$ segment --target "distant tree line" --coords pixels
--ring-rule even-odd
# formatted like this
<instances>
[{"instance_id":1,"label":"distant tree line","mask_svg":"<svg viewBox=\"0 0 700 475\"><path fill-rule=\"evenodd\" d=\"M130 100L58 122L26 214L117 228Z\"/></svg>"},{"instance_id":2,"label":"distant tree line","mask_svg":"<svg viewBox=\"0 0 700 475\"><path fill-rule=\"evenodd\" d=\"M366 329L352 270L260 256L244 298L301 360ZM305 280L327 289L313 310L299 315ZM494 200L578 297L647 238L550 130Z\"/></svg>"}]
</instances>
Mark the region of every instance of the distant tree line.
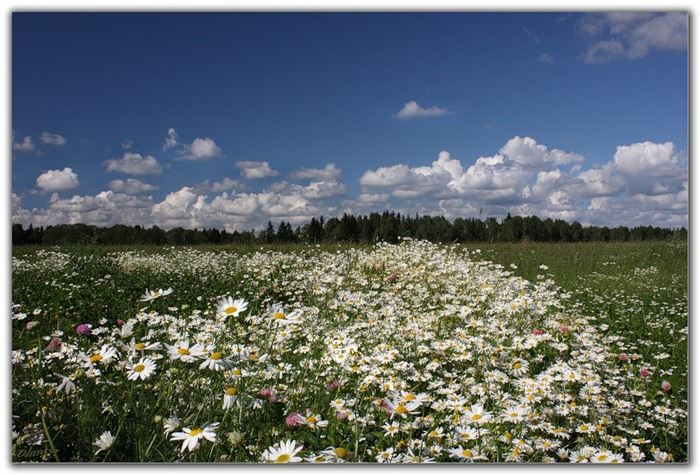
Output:
<instances>
[{"instance_id":1,"label":"distant tree line","mask_svg":"<svg viewBox=\"0 0 700 475\"><path fill-rule=\"evenodd\" d=\"M380 241L395 243L402 237L440 242L576 242L595 241L616 242L677 239L687 240L687 228L672 229L648 226L627 227L583 226L577 222L569 223L560 219L541 219L535 216L523 217L509 215L500 221L491 216L483 220L475 218L458 218L451 222L444 217L434 216L411 216L386 211L358 216L344 214L340 217L324 218L312 218L310 222L294 229L290 223L282 220L276 228L270 220L266 228L258 232L254 230L230 232L213 228L187 229L180 227L164 230L156 226L151 227L120 225L104 227L82 224L65 224L42 227L29 226L26 230L21 224L12 224L12 245L120 244L133 245L259 244L299 243L374 243Z\"/></svg>"}]
</instances>

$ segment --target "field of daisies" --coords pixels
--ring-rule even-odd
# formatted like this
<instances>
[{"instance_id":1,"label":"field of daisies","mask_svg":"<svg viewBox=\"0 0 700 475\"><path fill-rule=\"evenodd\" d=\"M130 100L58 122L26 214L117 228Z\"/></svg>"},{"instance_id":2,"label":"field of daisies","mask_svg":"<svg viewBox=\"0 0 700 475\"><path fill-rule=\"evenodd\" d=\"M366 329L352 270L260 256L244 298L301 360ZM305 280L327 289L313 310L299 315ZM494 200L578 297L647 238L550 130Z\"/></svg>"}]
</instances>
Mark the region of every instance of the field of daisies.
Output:
<instances>
[{"instance_id":1,"label":"field of daisies","mask_svg":"<svg viewBox=\"0 0 700 475\"><path fill-rule=\"evenodd\" d=\"M653 281L653 264L623 274L639 281L644 297L625 289L613 295L581 285L564 291L547 265L541 263L532 279L519 277L517 266L496 265L481 249L408 240L396 245L380 244L367 248L298 246L284 251L270 249L242 252L177 247L154 250L30 249L12 253L12 462L425 463L582 463L687 462L687 294L664 301L643 284Z\"/></svg>"}]
</instances>

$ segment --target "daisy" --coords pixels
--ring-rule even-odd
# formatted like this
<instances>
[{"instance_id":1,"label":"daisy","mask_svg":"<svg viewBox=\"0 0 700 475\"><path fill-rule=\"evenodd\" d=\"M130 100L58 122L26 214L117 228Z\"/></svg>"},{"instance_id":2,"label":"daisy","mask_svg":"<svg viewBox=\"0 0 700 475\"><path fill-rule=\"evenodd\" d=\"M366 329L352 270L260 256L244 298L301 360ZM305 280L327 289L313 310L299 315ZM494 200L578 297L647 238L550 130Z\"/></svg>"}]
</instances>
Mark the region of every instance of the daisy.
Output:
<instances>
[{"instance_id":1,"label":"daisy","mask_svg":"<svg viewBox=\"0 0 700 475\"><path fill-rule=\"evenodd\" d=\"M487 460L487 458L482 455L477 452L479 451L464 448L460 445L457 447L449 450L450 457L455 458L461 461L469 462L473 462L481 460Z\"/></svg>"},{"instance_id":2,"label":"daisy","mask_svg":"<svg viewBox=\"0 0 700 475\"><path fill-rule=\"evenodd\" d=\"M381 405L386 409L392 419L396 415L405 418L409 415L417 414L416 408L418 408L421 404L420 402L414 401L408 403L402 400L396 398L392 401L383 398Z\"/></svg>"},{"instance_id":3,"label":"daisy","mask_svg":"<svg viewBox=\"0 0 700 475\"><path fill-rule=\"evenodd\" d=\"M235 406L240 406L240 402L237 388L233 387L228 387L224 392L223 405L223 409L229 409Z\"/></svg>"},{"instance_id":4,"label":"daisy","mask_svg":"<svg viewBox=\"0 0 700 475\"><path fill-rule=\"evenodd\" d=\"M92 444L100 448L94 453L96 454L101 451L109 449L113 445L115 438L110 431L106 431L101 434L101 436Z\"/></svg>"},{"instance_id":5,"label":"daisy","mask_svg":"<svg viewBox=\"0 0 700 475\"><path fill-rule=\"evenodd\" d=\"M70 394L76 390L76 386L71 378L57 373L53 374L63 379L60 384L56 389L56 392L60 392L63 388L65 390L66 394Z\"/></svg>"},{"instance_id":6,"label":"daisy","mask_svg":"<svg viewBox=\"0 0 700 475\"><path fill-rule=\"evenodd\" d=\"M604 450L599 450L590 457L590 461L593 463L609 463L610 459L613 454L608 450L606 450L602 449Z\"/></svg>"},{"instance_id":7,"label":"daisy","mask_svg":"<svg viewBox=\"0 0 700 475\"><path fill-rule=\"evenodd\" d=\"M117 335L123 339L125 339L133 335L133 324L131 323L126 323L119 327L119 328L117 332Z\"/></svg>"},{"instance_id":8,"label":"daisy","mask_svg":"<svg viewBox=\"0 0 700 475\"><path fill-rule=\"evenodd\" d=\"M198 343L191 347L188 339L177 341L177 345L170 345L166 343L164 345L167 350L171 360L180 360L184 362L191 362L206 354L205 346L199 343Z\"/></svg>"},{"instance_id":9,"label":"daisy","mask_svg":"<svg viewBox=\"0 0 700 475\"><path fill-rule=\"evenodd\" d=\"M237 317L239 314L247 309L248 303L243 299L239 299L235 300L231 297L227 297L220 300L217 304L217 315L222 317L222 321L229 317Z\"/></svg>"},{"instance_id":10,"label":"daisy","mask_svg":"<svg viewBox=\"0 0 700 475\"><path fill-rule=\"evenodd\" d=\"M232 362L228 359L224 357L222 353L218 351L214 351L208 355L200 365L198 369L203 369L208 367L211 370L218 371L222 371L232 366Z\"/></svg>"},{"instance_id":11,"label":"daisy","mask_svg":"<svg viewBox=\"0 0 700 475\"><path fill-rule=\"evenodd\" d=\"M526 375L529 371L529 364L525 359L517 358L512 364L510 370L511 375L515 377L522 377Z\"/></svg>"},{"instance_id":12,"label":"daisy","mask_svg":"<svg viewBox=\"0 0 700 475\"><path fill-rule=\"evenodd\" d=\"M309 412L307 415L303 416L303 423L307 426L312 429L327 427L328 425L328 421L322 420L320 415L316 414L315 415Z\"/></svg>"},{"instance_id":13,"label":"daisy","mask_svg":"<svg viewBox=\"0 0 700 475\"><path fill-rule=\"evenodd\" d=\"M282 441L278 444L270 447L263 452L262 457L262 461L270 463L293 463L302 461L301 457L295 456L303 449L303 445L297 446L296 441L290 440Z\"/></svg>"},{"instance_id":14,"label":"daisy","mask_svg":"<svg viewBox=\"0 0 700 475\"><path fill-rule=\"evenodd\" d=\"M285 314L282 305L277 304L269 308L269 312L272 316L272 318L275 323L282 324L286 325L295 323L299 323L301 318L301 311L299 310L292 311L291 313Z\"/></svg>"},{"instance_id":15,"label":"daisy","mask_svg":"<svg viewBox=\"0 0 700 475\"><path fill-rule=\"evenodd\" d=\"M183 428L183 432L177 432L173 433L170 440L172 441L179 440L183 441L181 452L184 452L186 448L191 452L196 449L201 439L205 439L211 442L216 442L216 435L215 431L219 424L218 422L215 423L207 423L200 427L190 429L187 427Z\"/></svg>"},{"instance_id":16,"label":"daisy","mask_svg":"<svg viewBox=\"0 0 700 475\"><path fill-rule=\"evenodd\" d=\"M473 404L470 408L464 411L464 416L467 421L481 425L489 421L491 417L491 413L484 411L483 405L479 404Z\"/></svg>"},{"instance_id":17,"label":"daisy","mask_svg":"<svg viewBox=\"0 0 700 475\"><path fill-rule=\"evenodd\" d=\"M133 337L128 347L128 352L133 353L139 351L143 354L144 351L149 350L149 351L156 350L160 348L160 342L151 343L147 341L145 342L141 341L137 342Z\"/></svg>"},{"instance_id":18,"label":"daisy","mask_svg":"<svg viewBox=\"0 0 700 475\"><path fill-rule=\"evenodd\" d=\"M164 421L164 432L166 435L170 433L179 428L180 428L181 424L179 418L176 416L171 416Z\"/></svg>"},{"instance_id":19,"label":"daisy","mask_svg":"<svg viewBox=\"0 0 700 475\"><path fill-rule=\"evenodd\" d=\"M79 358L84 362L87 367L92 368L93 364L98 363L108 364L114 359L117 354L117 350L109 345L103 345L100 350L96 352L89 357L83 353L79 353Z\"/></svg>"},{"instance_id":20,"label":"daisy","mask_svg":"<svg viewBox=\"0 0 700 475\"><path fill-rule=\"evenodd\" d=\"M139 379L144 380L150 377L156 368L156 362L151 358L142 358L135 364L131 363L127 364L127 376L129 380L134 380Z\"/></svg>"},{"instance_id":21,"label":"daisy","mask_svg":"<svg viewBox=\"0 0 700 475\"><path fill-rule=\"evenodd\" d=\"M454 438L461 441L474 440L479 436L478 432L476 429L466 426L459 426L455 428L455 433Z\"/></svg>"},{"instance_id":22,"label":"daisy","mask_svg":"<svg viewBox=\"0 0 700 475\"><path fill-rule=\"evenodd\" d=\"M525 415L528 413L527 409L521 406L510 406L504 410L501 414L501 420L505 422L519 423L524 420Z\"/></svg>"},{"instance_id":23,"label":"daisy","mask_svg":"<svg viewBox=\"0 0 700 475\"><path fill-rule=\"evenodd\" d=\"M171 294L173 291L172 287L165 290L160 289L153 291L145 290L145 294L141 296L141 301L152 301L158 298Z\"/></svg>"}]
</instances>

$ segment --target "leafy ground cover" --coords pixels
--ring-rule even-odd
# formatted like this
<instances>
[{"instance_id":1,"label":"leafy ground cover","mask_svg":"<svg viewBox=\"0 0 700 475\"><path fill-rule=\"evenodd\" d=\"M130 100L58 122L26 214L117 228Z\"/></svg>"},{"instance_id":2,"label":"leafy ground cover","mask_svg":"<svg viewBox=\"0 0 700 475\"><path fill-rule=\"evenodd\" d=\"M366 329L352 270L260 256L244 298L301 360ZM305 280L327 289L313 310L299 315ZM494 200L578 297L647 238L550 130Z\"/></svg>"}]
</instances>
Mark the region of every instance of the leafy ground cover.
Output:
<instances>
[{"instance_id":1,"label":"leafy ground cover","mask_svg":"<svg viewBox=\"0 0 700 475\"><path fill-rule=\"evenodd\" d=\"M368 247L298 246L271 249L179 248L143 249L84 248L16 249L13 254L12 381L13 461L214 462L687 462L687 249L684 243L546 245L450 246L410 240L400 244Z\"/></svg>"}]
</instances>

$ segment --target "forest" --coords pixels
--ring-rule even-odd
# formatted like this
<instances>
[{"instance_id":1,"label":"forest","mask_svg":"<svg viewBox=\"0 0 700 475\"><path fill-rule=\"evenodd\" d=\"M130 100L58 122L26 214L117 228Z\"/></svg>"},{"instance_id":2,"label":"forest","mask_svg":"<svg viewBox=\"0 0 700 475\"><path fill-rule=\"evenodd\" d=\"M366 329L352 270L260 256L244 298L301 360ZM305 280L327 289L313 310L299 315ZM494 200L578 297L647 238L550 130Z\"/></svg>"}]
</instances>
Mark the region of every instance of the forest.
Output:
<instances>
[{"instance_id":1,"label":"forest","mask_svg":"<svg viewBox=\"0 0 700 475\"><path fill-rule=\"evenodd\" d=\"M214 228L188 229L177 227L167 230L154 226L149 228L138 225L117 225L106 227L82 224L64 224L42 227L28 227L15 223L12 227L12 245L68 245L72 244L139 245L252 244L303 243L315 244L328 243L348 243L369 244L381 241L396 243L401 237L440 242L586 242L619 242L676 239L687 240L687 228L674 229L646 226L627 227L583 226L577 222L569 223L560 219L513 216L509 214L500 221L491 216L483 220L476 218L458 218L451 222L443 216L412 216L386 211L358 216L347 214L327 219L313 217L309 223L293 228L290 222L282 220L276 227L270 220L264 230L228 231Z\"/></svg>"}]
</instances>

